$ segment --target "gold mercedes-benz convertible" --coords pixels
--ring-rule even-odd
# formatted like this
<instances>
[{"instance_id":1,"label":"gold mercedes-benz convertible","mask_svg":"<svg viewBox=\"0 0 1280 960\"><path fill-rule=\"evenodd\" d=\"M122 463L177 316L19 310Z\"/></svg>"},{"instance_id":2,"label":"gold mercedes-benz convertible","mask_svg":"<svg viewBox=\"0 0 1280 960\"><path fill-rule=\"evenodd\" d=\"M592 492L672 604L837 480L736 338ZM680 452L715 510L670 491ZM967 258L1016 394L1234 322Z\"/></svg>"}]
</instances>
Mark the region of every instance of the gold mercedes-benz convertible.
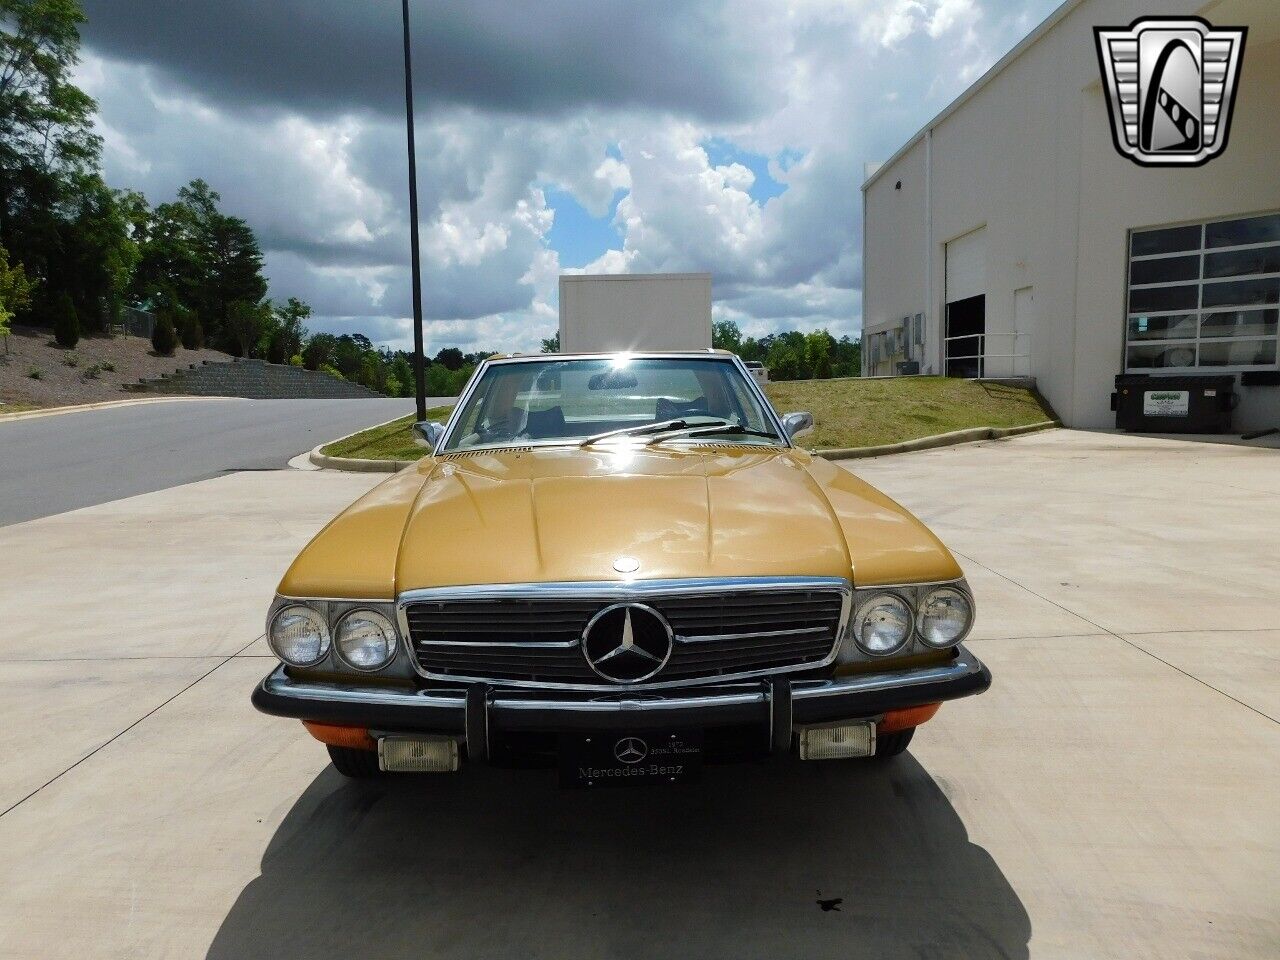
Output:
<instances>
[{"instance_id":1,"label":"gold mercedes-benz convertible","mask_svg":"<svg viewBox=\"0 0 1280 960\"><path fill-rule=\"evenodd\" d=\"M558 765L563 784L584 787L693 780L706 760L791 756L812 760L899 755L942 702L985 691L990 672L961 644L974 622L974 601L954 557L919 520L851 473L796 447L794 440L814 428L809 413L776 414L740 359L728 352L513 356L482 362L447 423L414 426L429 455L373 489L329 523L289 566L267 615L268 642L282 663L254 691L253 704L264 713L301 719L344 775L363 778L387 771L447 772L477 763Z\"/></svg>"}]
</instances>

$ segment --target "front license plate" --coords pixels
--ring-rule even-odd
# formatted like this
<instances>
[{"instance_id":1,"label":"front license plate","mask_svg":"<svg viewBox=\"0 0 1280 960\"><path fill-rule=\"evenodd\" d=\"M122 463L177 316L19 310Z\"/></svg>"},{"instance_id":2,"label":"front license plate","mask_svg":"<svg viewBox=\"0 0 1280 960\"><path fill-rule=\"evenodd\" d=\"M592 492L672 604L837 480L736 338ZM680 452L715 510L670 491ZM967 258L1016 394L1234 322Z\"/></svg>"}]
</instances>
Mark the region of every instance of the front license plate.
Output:
<instances>
[{"instance_id":1,"label":"front license plate","mask_svg":"<svg viewBox=\"0 0 1280 960\"><path fill-rule=\"evenodd\" d=\"M588 788L688 782L700 777L703 757L703 738L701 730L672 730L561 735L559 743L560 782L562 786Z\"/></svg>"}]
</instances>

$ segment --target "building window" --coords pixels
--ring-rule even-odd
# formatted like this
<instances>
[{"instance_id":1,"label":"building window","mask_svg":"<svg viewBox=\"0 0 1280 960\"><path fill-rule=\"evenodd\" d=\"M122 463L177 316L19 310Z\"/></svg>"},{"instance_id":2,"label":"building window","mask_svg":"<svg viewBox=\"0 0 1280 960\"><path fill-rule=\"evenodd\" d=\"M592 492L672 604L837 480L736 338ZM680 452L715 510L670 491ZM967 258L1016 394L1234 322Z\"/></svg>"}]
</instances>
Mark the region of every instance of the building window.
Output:
<instances>
[{"instance_id":1,"label":"building window","mask_svg":"<svg viewBox=\"0 0 1280 960\"><path fill-rule=\"evenodd\" d=\"M1192 225L1131 232L1129 265L1125 363L1127 371L1214 369L1218 372L1277 368L1280 313L1280 217L1280 213Z\"/></svg>"}]
</instances>

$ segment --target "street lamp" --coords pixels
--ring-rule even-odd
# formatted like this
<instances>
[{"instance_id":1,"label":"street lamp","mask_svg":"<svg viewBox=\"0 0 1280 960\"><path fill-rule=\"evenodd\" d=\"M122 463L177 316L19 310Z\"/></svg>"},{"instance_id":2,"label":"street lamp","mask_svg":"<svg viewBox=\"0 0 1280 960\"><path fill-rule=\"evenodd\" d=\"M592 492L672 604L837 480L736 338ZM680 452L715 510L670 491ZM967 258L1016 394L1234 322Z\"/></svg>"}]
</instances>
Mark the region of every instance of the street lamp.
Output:
<instances>
[{"instance_id":1,"label":"street lamp","mask_svg":"<svg viewBox=\"0 0 1280 960\"><path fill-rule=\"evenodd\" d=\"M410 45L409 6L408 0L402 0L406 119L409 180L409 202L410 212L412 297L414 325L414 365L416 392L416 418L418 422L426 420L425 366L420 268L418 211L412 74Z\"/></svg>"}]
</instances>

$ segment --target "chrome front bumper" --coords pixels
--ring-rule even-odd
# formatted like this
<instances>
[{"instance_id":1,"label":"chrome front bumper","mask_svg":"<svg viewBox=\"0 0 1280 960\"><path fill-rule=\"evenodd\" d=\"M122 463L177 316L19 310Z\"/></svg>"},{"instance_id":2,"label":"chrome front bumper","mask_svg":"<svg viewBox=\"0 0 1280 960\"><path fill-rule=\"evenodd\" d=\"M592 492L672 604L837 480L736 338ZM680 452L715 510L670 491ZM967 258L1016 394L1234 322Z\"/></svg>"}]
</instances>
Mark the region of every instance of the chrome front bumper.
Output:
<instances>
[{"instance_id":1,"label":"chrome front bumper","mask_svg":"<svg viewBox=\"0 0 1280 960\"><path fill-rule=\"evenodd\" d=\"M463 735L473 758L483 752L494 731L552 731L724 726L757 723L770 726L774 744L789 743L793 725L877 717L891 710L980 694L991 685L991 673L973 654L960 645L953 660L945 664L819 680L789 680L783 676L763 682L739 682L657 692L621 691L616 694L570 694L474 685L467 688L382 688L339 683L294 680L281 666L270 673L253 692L252 704L263 713L332 724L359 726L384 731Z\"/></svg>"}]
</instances>

